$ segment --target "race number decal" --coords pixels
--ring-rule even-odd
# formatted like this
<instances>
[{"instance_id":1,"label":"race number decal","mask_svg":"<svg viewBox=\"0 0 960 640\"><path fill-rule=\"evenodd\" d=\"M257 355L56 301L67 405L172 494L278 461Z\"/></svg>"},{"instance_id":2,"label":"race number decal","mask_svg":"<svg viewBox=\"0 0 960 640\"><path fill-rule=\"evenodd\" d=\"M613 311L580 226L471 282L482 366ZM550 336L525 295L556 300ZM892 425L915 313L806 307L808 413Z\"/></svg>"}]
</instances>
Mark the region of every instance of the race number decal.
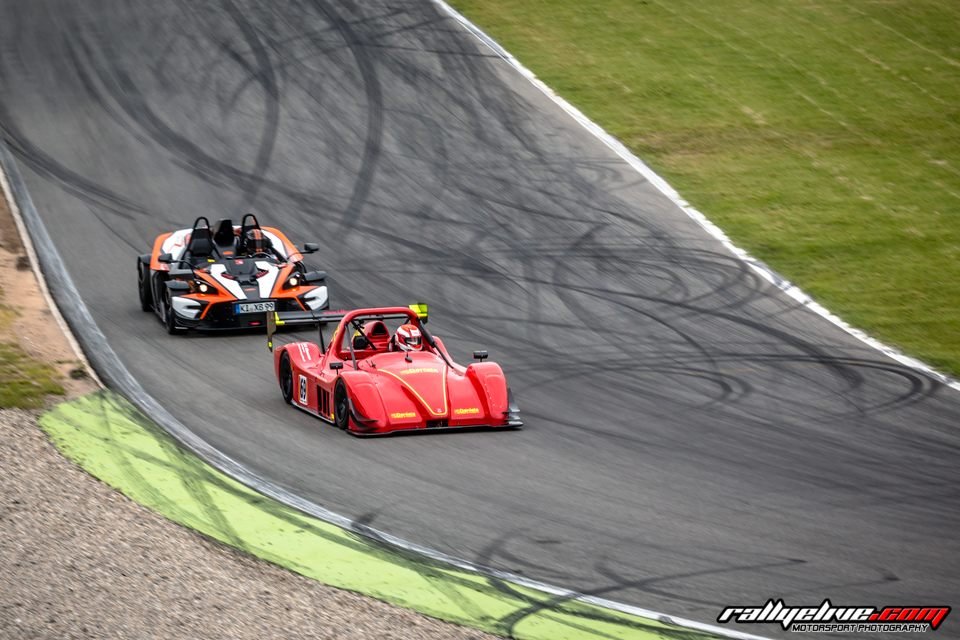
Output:
<instances>
[{"instance_id":1,"label":"race number decal","mask_svg":"<svg viewBox=\"0 0 960 640\"><path fill-rule=\"evenodd\" d=\"M298 375L299 399L299 404L307 406L308 396L307 378L303 375Z\"/></svg>"}]
</instances>

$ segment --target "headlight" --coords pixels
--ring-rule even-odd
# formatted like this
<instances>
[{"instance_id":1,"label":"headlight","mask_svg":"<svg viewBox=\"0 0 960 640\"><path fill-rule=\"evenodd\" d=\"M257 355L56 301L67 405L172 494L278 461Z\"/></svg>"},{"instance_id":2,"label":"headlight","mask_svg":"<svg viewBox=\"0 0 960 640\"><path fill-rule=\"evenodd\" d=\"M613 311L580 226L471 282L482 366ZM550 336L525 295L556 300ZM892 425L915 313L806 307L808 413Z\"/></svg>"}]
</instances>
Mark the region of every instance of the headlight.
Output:
<instances>
[{"instance_id":1,"label":"headlight","mask_svg":"<svg viewBox=\"0 0 960 640\"><path fill-rule=\"evenodd\" d=\"M295 287L299 286L299 278L295 275L293 276L292 276L288 279L287 283L289 287Z\"/></svg>"},{"instance_id":2,"label":"headlight","mask_svg":"<svg viewBox=\"0 0 960 640\"><path fill-rule=\"evenodd\" d=\"M198 289L201 294L205 294L209 292L210 290L210 286L206 283L201 281L198 285Z\"/></svg>"}]
</instances>

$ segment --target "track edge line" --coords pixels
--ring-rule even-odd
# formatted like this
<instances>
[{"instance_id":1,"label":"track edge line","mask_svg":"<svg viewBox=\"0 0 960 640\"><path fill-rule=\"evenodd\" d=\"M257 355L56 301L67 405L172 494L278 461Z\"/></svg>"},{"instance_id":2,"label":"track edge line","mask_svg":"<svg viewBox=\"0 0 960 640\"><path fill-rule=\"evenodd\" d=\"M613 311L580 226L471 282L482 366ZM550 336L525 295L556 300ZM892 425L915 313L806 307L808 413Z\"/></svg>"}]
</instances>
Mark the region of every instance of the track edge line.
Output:
<instances>
[{"instance_id":1,"label":"track edge line","mask_svg":"<svg viewBox=\"0 0 960 640\"><path fill-rule=\"evenodd\" d=\"M9 152L4 142L0 138L0 197L5 198L19 235L23 244L28 260L45 302L70 347L99 388L106 387L89 361L54 300L47 285L33 241L25 225L17 199L14 194L13 185L8 177L6 167L12 165L13 159L5 157ZM28 199L29 195L22 183L18 173L16 183L22 187L21 198Z\"/></svg>"}]
</instances>

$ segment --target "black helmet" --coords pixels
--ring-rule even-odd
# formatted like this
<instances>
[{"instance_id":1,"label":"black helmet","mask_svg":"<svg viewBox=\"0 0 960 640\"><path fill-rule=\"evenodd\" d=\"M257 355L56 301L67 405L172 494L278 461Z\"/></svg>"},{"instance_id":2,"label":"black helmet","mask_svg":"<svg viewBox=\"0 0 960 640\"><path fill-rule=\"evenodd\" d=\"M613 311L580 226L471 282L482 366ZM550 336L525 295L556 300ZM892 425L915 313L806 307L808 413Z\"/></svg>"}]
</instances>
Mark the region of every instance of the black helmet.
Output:
<instances>
[{"instance_id":1,"label":"black helmet","mask_svg":"<svg viewBox=\"0 0 960 640\"><path fill-rule=\"evenodd\" d=\"M267 253L270 244L264 233L260 229L254 228L247 231L243 240L245 252L249 255L253 255L263 253Z\"/></svg>"}]
</instances>

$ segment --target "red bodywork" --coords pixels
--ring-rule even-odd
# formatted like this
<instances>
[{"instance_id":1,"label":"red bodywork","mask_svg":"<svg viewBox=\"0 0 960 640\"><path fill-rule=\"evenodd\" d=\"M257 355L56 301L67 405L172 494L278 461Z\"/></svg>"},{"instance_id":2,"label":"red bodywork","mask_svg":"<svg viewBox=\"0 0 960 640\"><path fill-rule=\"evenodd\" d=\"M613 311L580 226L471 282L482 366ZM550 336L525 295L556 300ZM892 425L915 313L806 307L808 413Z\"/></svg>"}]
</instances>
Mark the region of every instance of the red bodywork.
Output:
<instances>
[{"instance_id":1,"label":"red bodywork","mask_svg":"<svg viewBox=\"0 0 960 640\"><path fill-rule=\"evenodd\" d=\"M403 431L473 428L516 428L522 425L500 366L492 362L477 362L464 367L453 362L439 338L424 340L423 351L407 353L389 350L389 333L370 336L371 348L356 349L352 355L344 339L355 327L354 321L376 322L377 315L406 315L406 321L427 333L416 313L402 306L353 310L342 317L325 353L314 342L301 342L284 345L274 351L275 372L284 391L284 369L289 361L291 386L283 393L293 405L333 424L338 424L337 386L341 384L347 395L348 417L339 419L340 425L356 435L377 435Z\"/></svg>"}]
</instances>

